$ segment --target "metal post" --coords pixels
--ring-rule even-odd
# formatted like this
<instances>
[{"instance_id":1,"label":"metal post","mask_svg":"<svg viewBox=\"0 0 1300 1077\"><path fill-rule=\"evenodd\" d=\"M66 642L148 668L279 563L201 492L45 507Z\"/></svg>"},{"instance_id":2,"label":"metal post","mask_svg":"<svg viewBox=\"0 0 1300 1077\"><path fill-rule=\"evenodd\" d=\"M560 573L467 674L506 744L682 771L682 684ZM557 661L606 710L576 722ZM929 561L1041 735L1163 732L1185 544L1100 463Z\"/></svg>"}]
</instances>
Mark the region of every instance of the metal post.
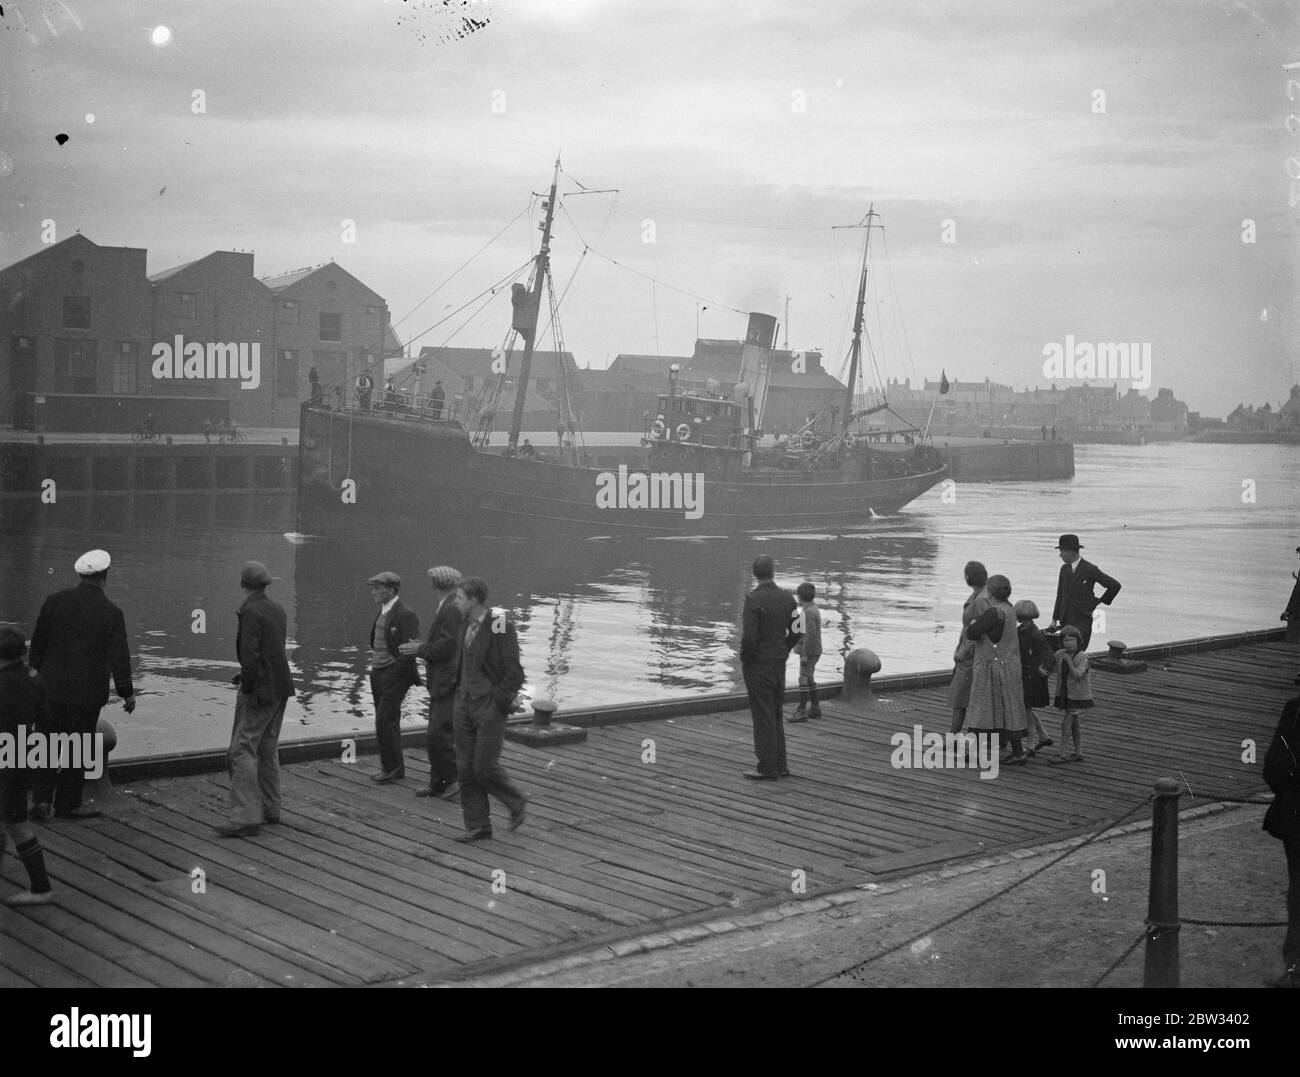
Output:
<instances>
[{"instance_id":1,"label":"metal post","mask_svg":"<svg viewBox=\"0 0 1300 1077\"><path fill-rule=\"evenodd\" d=\"M1150 988L1179 988L1179 933L1177 856L1178 850L1178 820L1180 784L1172 779L1164 778L1157 781L1155 788L1149 886L1148 927L1145 956L1144 986Z\"/></svg>"}]
</instances>

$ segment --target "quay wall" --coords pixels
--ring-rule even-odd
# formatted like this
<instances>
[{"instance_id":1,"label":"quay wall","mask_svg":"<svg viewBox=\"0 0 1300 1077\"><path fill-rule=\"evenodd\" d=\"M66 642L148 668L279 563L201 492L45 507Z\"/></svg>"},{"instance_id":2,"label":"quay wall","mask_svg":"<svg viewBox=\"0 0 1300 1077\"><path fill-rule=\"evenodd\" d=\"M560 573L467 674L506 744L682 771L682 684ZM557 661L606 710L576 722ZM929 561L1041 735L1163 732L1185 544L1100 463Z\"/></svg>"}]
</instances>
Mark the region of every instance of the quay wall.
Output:
<instances>
[{"instance_id":1,"label":"quay wall","mask_svg":"<svg viewBox=\"0 0 1300 1077\"><path fill-rule=\"evenodd\" d=\"M1075 476L1074 447L1070 442L1035 441L1001 442L985 440L983 444L953 446L937 438L935 443L954 480L960 482L1022 481L1065 479Z\"/></svg>"},{"instance_id":2,"label":"quay wall","mask_svg":"<svg viewBox=\"0 0 1300 1077\"><path fill-rule=\"evenodd\" d=\"M46 480L54 480L56 494L278 491L293 492L297 447L271 444L137 443L94 444L75 442L0 442L0 495L40 497Z\"/></svg>"}]
</instances>

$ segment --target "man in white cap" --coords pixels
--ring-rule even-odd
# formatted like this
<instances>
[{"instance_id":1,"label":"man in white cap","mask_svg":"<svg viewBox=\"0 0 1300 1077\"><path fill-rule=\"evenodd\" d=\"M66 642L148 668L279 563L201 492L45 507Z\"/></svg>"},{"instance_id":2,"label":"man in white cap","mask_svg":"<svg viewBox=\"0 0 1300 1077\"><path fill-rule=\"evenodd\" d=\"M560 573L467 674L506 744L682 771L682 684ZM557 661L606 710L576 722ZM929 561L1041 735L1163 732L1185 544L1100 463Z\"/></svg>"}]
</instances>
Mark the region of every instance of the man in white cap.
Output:
<instances>
[{"instance_id":1,"label":"man in white cap","mask_svg":"<svg viewBox=\"0 0 1300 1077\"><path fill-rule=\"evenodd\" d=\"M285 611L264 593L272 578L265 565L251 560L242 566L239 583L247 595L239 610L236 649L241 671L232 680L239 688L228 758L230 781L230 820L215 828L221 837L239 837L255 835L263 823L278 824L281 812L278 755L278 741L287 702L295 693L286 653L287 620Z\"/></svg>"},{"instance_id":2,"label":"man in white cap","mask_svg":"<svg viewBox=\"0 0 1300 1077\"><path fill-rule=\"evenodd\" d=\"M435 600L435 610L427 641L422 644L417 640L402 642L398 649L400 654L425 659L430 706L426 748L430 769L430 785L415 792L418 797L439 797L449 799L459 790L453 731L454 685L463 617L454 599L456 587L461 578L460 572L449 566L442 565L428 569Z\"/></svg>"},{"instance_id":3,"label":"man in white cap","mask_svg":"<svg viewBox=\"0 0 1300 1077\"><path fill-rule=\"evenodd\" d=\"M110 677L128 715L136 706L123 612L104 594L111 560L107 551L90 550L74 563L80 584L47 597L41 609L31 641L29 665L40 673L46 688L48 707L47 732L82 735L95 733L101 708L108 702ZM53 815L60 818L83 819L98 816L100 811L82 806L85 770L58 766L51 759L49 768L34 775L32 818L43 821Z\"/></svg>"}]
</instances>

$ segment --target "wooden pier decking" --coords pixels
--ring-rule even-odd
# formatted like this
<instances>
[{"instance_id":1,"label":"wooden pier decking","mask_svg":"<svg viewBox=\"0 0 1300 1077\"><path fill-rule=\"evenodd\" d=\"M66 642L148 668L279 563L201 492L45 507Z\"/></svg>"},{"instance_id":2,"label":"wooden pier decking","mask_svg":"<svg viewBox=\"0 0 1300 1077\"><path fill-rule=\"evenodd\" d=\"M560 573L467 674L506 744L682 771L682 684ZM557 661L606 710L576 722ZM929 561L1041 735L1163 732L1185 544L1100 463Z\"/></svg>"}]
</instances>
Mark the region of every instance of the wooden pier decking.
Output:
<instances>
[{"instance_id":1,"label":"wooden pier decking","mask_svg":"<svg viewBox=\"0 0 1300 1077\"><path fill-rule=\"evenodd\" d=\"M1294 691L1297 651L1275 632L1248 635L1243 645L1180 652L1152 659L1146 674L1093 674L1098 707L1084 716L1086 761L1050 767L1041 758L983 781L976 771L894 770L890 737L919 723L928 731L947 731L950 715L943 686L882 693L868 709L828 701L823 720L786 727L792 779L769 784L740 778L754 764L748 713L739 711L593 727L588 742L540 751L507 742L503 761L531 800L527 825L511 834L496 803L496 838L467 846L452 841L462 828L459 804L413 797L428 777L422 751L406 750L407 781L382 787L369 782L378 760L303 762L283 770L284 822L248 839L216 840L211 825L223 818L226 778L219 774L133 780L117 786L101 819L37 825L58 897L52 905L21 911L0 907L0 986L358 985L427 982L460 977L712 916L737 915L791 897L792 872L805 871L809 896L888 875L1093 830L1145 797L1158 777L1183 775L1195 793L1246 796L1262 789L1261 762L1282 704ZM0 895L12 893L26 876L13 854L6 856ZM1247 738L1256 742L1257 763L1241 761ZM1060 732L1055 712L1043 713L1052 737Z\"/></svg>"}]
</instances>

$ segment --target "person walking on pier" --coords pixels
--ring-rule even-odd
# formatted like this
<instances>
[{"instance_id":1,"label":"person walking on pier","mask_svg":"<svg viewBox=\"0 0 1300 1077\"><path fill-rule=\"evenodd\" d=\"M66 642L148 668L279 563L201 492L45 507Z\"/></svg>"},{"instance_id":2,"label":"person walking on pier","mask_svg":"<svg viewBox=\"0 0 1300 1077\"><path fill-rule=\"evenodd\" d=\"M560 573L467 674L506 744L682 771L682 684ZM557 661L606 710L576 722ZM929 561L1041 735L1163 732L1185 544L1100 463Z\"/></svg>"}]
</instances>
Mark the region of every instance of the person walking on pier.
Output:
<instances>
[{"instance_id":1,"label":"person walking on pier","mask_svg":"<svg viewBox=\"0 0 1300 1077\"><path fill-rule=\"evenodd\" d=\"M815 674L815 666L822 653L821 618L820 610L815 603L815 585L805 581L796 588L799 609L797 613L795 630L800 639L795 649L799 657L799 705L789 721L794 724L821 717Z\"/></svg>"},{"instance_id":2,"label":"person walking on pier","mask_svg":"<svg viewBox=\"0 0 1300 1077\"><path fill-rule=\"evenodd\" d=\"M782 716L785 684L785 667L789 653L799 640L794 630L794 617L797 605L795 597L774 582L774 562L770 556L761 555L753 562L752 573L758 583L745 597L740 655L743 675L750 703L757 768L744 774L745 779L774 780L789 776Z\"/></svg>"},{"instance_id":3,"label":"person walking on pier","mask_svg":"<svg viewBox=\"0 0 1300 1077\"><path fill-rule=\"evenodd\" d=\"M429 716L426 749L430 770L430 785L415 792L417 797L453 797L458 790L457 765L454 744L453 724L454 698L453 691L463 617L455 601L455 589L461 578L457 570L448 566L437 566L428 570L435 599L435 609L427 641L421 645L416 639L400 643L398 650L404 656L413 656L426 661L426 678L429 695Z\"/></svg>"},{"instance_id":4,"label":"person walking on pier","mask_svg":"<svg viewBox=\"0 0 1300 1077\"><path fill-rule=\"evenodd\" d=\"M361 373L355 380L355 387L357 391L360 411L370 411L374 381L367 369Z\"/></svg>"},{"instance_id":5,"label":"person walking on pier","mask_svg":"<svg viewBox=\"0 0 1300 1077\"><path fill-rule=\"evenodd\" d=\"M1289 643L1300 639L1300 572L1293 571L1292 575L1295 583L1286 607L1279 618L1287 624L1286 639ZM1300 545L1296 549L1296 553L1300 555Z\"/></svg>"},{"instance_id":6,"label":"person walking on pier","mask_svg":"<svg viewBox=\"0 0 1300 1077\"><path fill-rule=\"evenodd\" d=\"M1286 702L1263 764L1263 778L1275 796L1263 819L1263 830L1282 841L1287 862L1288 880L1287 900L1288 926L1283 945L1283 960L1287 970L1271 986L1283 988L1300 988L1300 695Z\"/></svg>"},{"instance_id":7,"label":"person walking on pier","mask_svg":"<svg viewBox=\"0 0 1300 1077\"><path fill-rule=\"evenodd\" d=\"M1083 652L1082 633L1073 625L1066 625L1061 634L1062 649L1056 652L1055 661L1057 683L1054 704L1063 714L1059 754L1048 762L1054 765L1083 760L1080 711L1094 707L1094 702L1087 655Z\"/></svg>"},{"instance_id":8,"label":"person walking on pier","mask_svg":"<svg viewBox=\"0 0 1300 1077\"><path fill-rule=\"evenodd\" d=\"M30 890L17 892L4 900L11 907L48 904L54 897L46 869L42 848L28 820L27 800L29 779L27 771L14 760L10 765L0 761L0 810L3 814L4 831L13 839L18 856L28 874ZM0 735L17 740L24 728L30 730L43 723L45 712L44 691L38 674L28 669L23 660L27 642L20 630L0 627ZM4 834L0 832L0 864L4 858L6 844Z\"/></svg>"},{"instance_id":9,"label":"person walking on pier","mask_svg":"<svg viewBox=\"0 0 1300 1077\"><path fill-rule=\"evenodd\" d=\"M73 566L81 581L77 586L47 597L37 618L30 649L31 667L40 673L46 690L48 718L44 733L95 734L101 708L108 702L110 678L127 714L132 713L136 705L123 612L104 594L111 560L109 553L96 549L83 554ZM85 777L84 769L67 767L60 769L52 758L46 769L37 773L33 781L33 818L41 822L51 817L82 819L99 816L99 810L82 806Z\"/></svg>"},{"instance_id":10,"label":"person walking on pier","mask_svg":"<svg viewBox=\"0 0 1300 1077\"><path fill-rule=\"evenodd\" d=\"M486 603L488 593L485 581L472 576L457 583L455 602L465 622L455 674L454 734L465 831L455 839L463 843L492 838L489 793L503 802L510 812L509 830L517 830L525 820L527 797L513 784L500 761L507 719L515 698L524 681L516 631L503 612L489 610Z\"/></svg>"},{"instance_id":11,"label":"person walking on pier","mask_svg":"<svg viewBox=\"0 0 1300 1077\"><path fill-rule=\"evenodd\" d=\"M969 561L964 568L965 583L973 589L963 605L961 635L954 653L954 673L949 689L949 704L953 710L951 733L961 732L969 703L975 646L966 634L969 626L992 605L986 586L988 578L986 567L978 561Z\"/></svg>"},{"instance_id":12,"label":"person walking on pier","mask_svg":"<svg viewBox=\"0 0 1300 1077\"><path fill-rule=\"evenodd\" d=\"M442 413L445 401L445 391L441 380L437 380L430 394L429 401L432 419L439 420L442 418Z\"/></svg>"},{"instance_id":13,"label":"person walking on pier","mask_svg":"<svg viewBox=\"0 0 1300 1077\"><path fill-rule=\"evenodd\" d=\"M1029 759L1022 743L1027 727L1016 615L1008 600L1011 593L1011 583L1005 576L995 575L987 579L987 589L990 605L967 629L967 637L975 645L969 702L965 723L967 729L975 732L986 731L1004 736L1010 741L1012 753L1006 762L1022 766Z\"/></svg>"},{"instance_id":14,"label":"person walking on pier","mask_svg":"<svg viewBox=\"0 0 1300 1077\"><path fill-rule=\"evenodd\" d=\"M228 758L230 818L215 828L222 838L256 835L262 823L278 824L281 813L278 743L288 699L296 694L286 654L287 622L285 611L265 593L272 579L265 564L249 560L240 569L240 585L246 596L237 614L236 654L241 671L232 678L238 690Z\"/></svg>"},{"instance_id":15,"label":"person walking on pier","mask_svg":"<svg viewBox=\"0 0 1300 1077\"><path fill-rule=\"evenodd\" d=\"M401 707L409 688L421 682L414 657L402 654L399 648L401 643L419 639L419 623L416 614L403 605L399 597L401 578L390 570L373 575L367 582L372 599L380 608L367 639L370 657L370 681L376 714L376 731L381 763L380 773L372 776L372 781L383 784L403 779L405 774L400 731Z\"/></svg>"},{"instance_id":16,"label":"person walking on pier","mask_svg":"<svg viewBox=\"0 0 1300 1077\"><path fill-rule=\"evenodd\" d=\"M1054 741L1048 736L1034 708L1049 706L1051 701L1048 682L1054 663L1054 654L1043 633L1034 622L1039 615L1038 607L1030 600L1020 600L1015 605L1025 707L1028 730L1027 754L1032 756L1040 749L1054 745Z\"/></svg>"},{"instance_id":17,"label":"person walking on pier","mask_svg":"<svg viewBox=\"0 0 1300 1077\"><path fill-rule=\"evenodd\" d=\"M1081 637L1080 650L1087 650L1093 627L1092 613L1099 604L1111 605L1121 588L1120 583L1080 556L1081 547L1077 534L1062 534L1059 539L1057 549L1063 563L1059 574L1057 594L1049 632L1059 625L1071 625L1078 629ZM1098 584L1106 589L1099 600L1093 591Z\"/></svg>"}]
</instances>

